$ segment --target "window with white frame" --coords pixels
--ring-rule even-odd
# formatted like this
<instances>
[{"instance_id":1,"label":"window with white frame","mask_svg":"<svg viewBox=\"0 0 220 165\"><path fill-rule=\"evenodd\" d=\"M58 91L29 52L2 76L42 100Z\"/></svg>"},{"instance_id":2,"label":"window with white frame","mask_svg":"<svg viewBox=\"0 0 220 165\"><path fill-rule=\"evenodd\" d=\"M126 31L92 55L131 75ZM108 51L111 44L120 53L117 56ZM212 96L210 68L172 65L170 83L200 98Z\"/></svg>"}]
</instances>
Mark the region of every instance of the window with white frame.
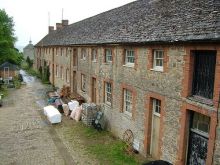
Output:
<instances>
[{"instance_id":1,"label":"window with white frame","mask_svg":"<svg viewBox=\"0 0 220 165\"><path fill-rule=\"evenodd\" d=\"M112 62L112 50L110 49L106 49L105 52L105 62Z\"/></svg>"},{"instance_id":2,"label":"window with white frame","mask_svg":"<svg viewBox=\"0 0 220 165\"><path fill-rule=\"evenodd\" d=\"M123 106L124 112L132 113L132 92L130 90L124 89L124 101Z\"/></svg>"},{"instance_id":3,"label":"window with white frame","mask_svg":"<svg viewBox=\"0 0 220 165\"><path fill-rule=\"evenodd\" d=\"M60 70L60 76L63 80L63 67L61 65Z\"/></svg>"},{"instance_id":4,"label":"window with white frame","mask_svg":"<svg viewBox=\"0 0 220 165\"><path fill-rule=\"evenodd\" d=\"M69 69L66 69L66 82L69 83Z\"/></svg>"},{"instance_id":5,"label":"window with white frame","mask_svg":"<svg viewBox=\"0 0 220 165\"><path fill-rule=\"evenodd\" d=\"M160 71L163 71L163 65L164 55L164 51L162 50L154 50L153 53L153 69Z\"/></svg>"},{"instance_id":6,"label":"window with white frame","mask_svg":"<svg viewBox=\"0 0 220 165\"><path fill-rule=\"evenodd\" d=\"M86 78L84 74L81 74L81 90L84 91L85 91L86 87Z\"/></svg>"},{"instance_id":7,"label":"window with white frame","mask_svg":"<svg viewBox=\"0 0 220 165\"><path fill-rule=\"evenodd\" d=\"M135 59L134 52L135 51L131 49L127 49L125 53L125 64L128 65L134 65Z\"/></svg>"},{"instance_id":8,"label":"window with white frame","mask_svg":"<svg viewBox=\"0 0 220 165\"><path fill-rule=\"evenodd\" d=\"M112 84L108 82L106 82L105 87L105 103L106 103L110 105L112 104Z\"/></svg>"},{"instance_id":9,"label":"window with white frame","mask_svg":"<svg viewBox=\"0 0 220 165\"><path fill-rule=\"evenodd\" d=\"M83 48L81 50L81 59L85 60L86 58L86 50L87 49Z\"/></svg>"},{"instance_id":10,"label":"window with white frame","mask_svg":"<svg viewBox=\"0 0 220 165\"><path fill-rule=\"evenodd\" d=\"M92 61L95 62L96 62L97 58L97 50L96 49L92 49Z\"/></svg>"},{"instance_id":11,"label":"window with white frame","mask_svg":"<svg viewBox=\"0 0 220 165\"><path fill-rule=\"evenodd\" d=\"M161 100L155 99L151 100L153 101L153 113L158 116L160 116L161 110Z\"/></svg>"}]
</instances>

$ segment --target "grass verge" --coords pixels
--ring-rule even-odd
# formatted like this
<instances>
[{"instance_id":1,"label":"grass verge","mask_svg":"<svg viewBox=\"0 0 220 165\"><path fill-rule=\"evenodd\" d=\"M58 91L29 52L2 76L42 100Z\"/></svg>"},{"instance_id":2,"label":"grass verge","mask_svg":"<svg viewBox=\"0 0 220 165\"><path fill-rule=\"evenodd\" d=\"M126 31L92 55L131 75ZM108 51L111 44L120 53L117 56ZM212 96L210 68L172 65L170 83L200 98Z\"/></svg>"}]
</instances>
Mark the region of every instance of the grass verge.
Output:
<instances>
[{"instance_id":1,"label":"grass verge","mask_svg":"<svg viewBox=\"0 0 220 165\"><path fill-rule=\"evenodd\" d=\"M100 164L117 165L135 165L140 164L147 161L146 160L146 159L141 156L140 154L128 155L125 150L125 143L119 139L113 136L110 132L104 131L99 132L91 127L86 127L83 123L79 122L78 123L70 121L67 121L72 123L70 125L65 123L61 125L64 136L65 139L71 143L75 143L74 144L74 148L81 148L83 147L86 152L96 158L100 163ZM79 139L80 137L80 142L73 142L76 140L74 139ZM57 126L58 129L57 131L61 131L58 127L60 127L61 126Z\"/></svg>"}]
</instances>

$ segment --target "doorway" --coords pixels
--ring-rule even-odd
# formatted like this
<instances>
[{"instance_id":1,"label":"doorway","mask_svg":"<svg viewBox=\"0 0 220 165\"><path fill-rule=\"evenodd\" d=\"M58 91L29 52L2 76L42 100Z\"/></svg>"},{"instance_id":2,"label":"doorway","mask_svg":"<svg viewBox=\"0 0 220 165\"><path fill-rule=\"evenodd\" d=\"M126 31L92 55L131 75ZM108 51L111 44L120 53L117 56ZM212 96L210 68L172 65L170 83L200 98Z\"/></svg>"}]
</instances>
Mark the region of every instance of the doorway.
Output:
<instances>
[{"instance_id":1,"label":"doorway","mask_svg":"<svg viewBox=\"0 0 220 165\"><path fill-rule=\"evenodd\" d=\"M153 158L159 158L159 141L160 125L160 121L161 105L161 101L157 99L152 99L152 123L151 134L151 138L150 153Z\"/></svg>"},{"instance_id":2,"label":"doorway","mask_svg":"<svg viewBox=\"0 0 220 165\"><path fill-rule=\"evenodd\" d=\"M200 96L204 98L211 99L213 98L214 86L215 73L216 59L216 51L204 51L198 50L200 51L193 51L194 57L194 73L193 78L192 95L196 96Z\"/></svg>"},{"instance_id":3,"label":"doorway","mask_svg":"<svg viewBox=\"0 0 220 165\"><path fill-rule=\"evenodd\" d=\"M4 67L4 78L9 78L9 67Z\"/></svg>"},{"instance_id":4,"label":"doorway","mask_svg":"<svg viewBox=\"0 0 220 165\"><path fill-rule=\"evenodd\" d=\"M187 165L205 165L206 163L207 154L208 146L209 133L210 125L210 117L195 112L191 112L190 115L190 126L189 133L188 146L187 161Z\"/></svg>"},{"instance_id":5,"label":"doorway","mask_svg":"<svg viewBox=\"0 0 220 165\"><path fill-rule=\"evenodd\" d=\"M76 75L76 71L73 71L73 79L72 83L73 81L72 85L73 91L76 92L77 90L77 82Z\"/></svg>"},{"instance_id":6,"label":"doorway","mask_svg":"<svg viewBox=\"0 0 220 165\"><path fill-rule=\"evenodd\" d=\"M95 103L96 103L96 78L92 78L92 102Z\"/></svg>"}]
</instances>

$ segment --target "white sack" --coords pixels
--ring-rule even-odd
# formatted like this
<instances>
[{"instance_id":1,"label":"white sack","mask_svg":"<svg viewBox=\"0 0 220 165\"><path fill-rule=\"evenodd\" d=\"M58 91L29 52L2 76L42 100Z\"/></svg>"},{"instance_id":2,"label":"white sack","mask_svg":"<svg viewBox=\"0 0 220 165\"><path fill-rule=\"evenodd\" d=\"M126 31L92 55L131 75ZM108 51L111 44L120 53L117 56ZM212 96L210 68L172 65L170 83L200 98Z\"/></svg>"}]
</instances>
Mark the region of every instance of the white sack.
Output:
<instances>
[{"instance_id":1,"label":"white sack","mask_svg":"<svg viewBox=\"0 0 220 165\"><path fill-rule=\"evenodd\" d=\"M47 117L49 121L53 124L56 123L60 123L61 121L61 115L59 111L54 107L50 105L51 106L44 107L44 113Z\"/></svg>"},{"instance_id":2,"label":"white sack","mask_svg":"<svg viewBox=\"0 0 220 165\"><path fill-rule=\"evenodd\" d=\"M79 105L79 102L75 100L70 100L72 101L68 103L69 109L72 111L76 109Z\"/></svg>"}]
</instances>

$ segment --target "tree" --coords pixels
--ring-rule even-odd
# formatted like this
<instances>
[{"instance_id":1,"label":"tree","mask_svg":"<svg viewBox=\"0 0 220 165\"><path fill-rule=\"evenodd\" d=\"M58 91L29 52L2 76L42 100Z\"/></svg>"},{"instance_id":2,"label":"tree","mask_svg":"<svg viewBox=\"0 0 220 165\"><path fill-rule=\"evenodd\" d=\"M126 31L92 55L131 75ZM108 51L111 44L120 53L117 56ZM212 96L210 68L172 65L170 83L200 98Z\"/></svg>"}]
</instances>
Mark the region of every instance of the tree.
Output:
<instances>
[{"instance_id":1,"label":"tree","mask_svg":"<svg viewBox=\"0 0 220 165\"><path fill-rule=\"evenodd\" d=\"M28 68L31 68L33 65L33 60L30 59L29 56L27 56L26 61L28 65Z\"/></svg>"},{"instance_id":2,"label":"tree","mask_svg":"<svg viewBox=\"0 0 220 165\"><path fill-rule=\"evenodd\" d=\"M8 16L5 10L0 9L0 63L2 63L6 61L8 61L15 64L20 64L21 60L22 62L22 57L18 50L14 47L15 41L16 43L16 38L14 35L14 28L13 30L14 25L13 18Z\"/></svg>"}]
</instances>

